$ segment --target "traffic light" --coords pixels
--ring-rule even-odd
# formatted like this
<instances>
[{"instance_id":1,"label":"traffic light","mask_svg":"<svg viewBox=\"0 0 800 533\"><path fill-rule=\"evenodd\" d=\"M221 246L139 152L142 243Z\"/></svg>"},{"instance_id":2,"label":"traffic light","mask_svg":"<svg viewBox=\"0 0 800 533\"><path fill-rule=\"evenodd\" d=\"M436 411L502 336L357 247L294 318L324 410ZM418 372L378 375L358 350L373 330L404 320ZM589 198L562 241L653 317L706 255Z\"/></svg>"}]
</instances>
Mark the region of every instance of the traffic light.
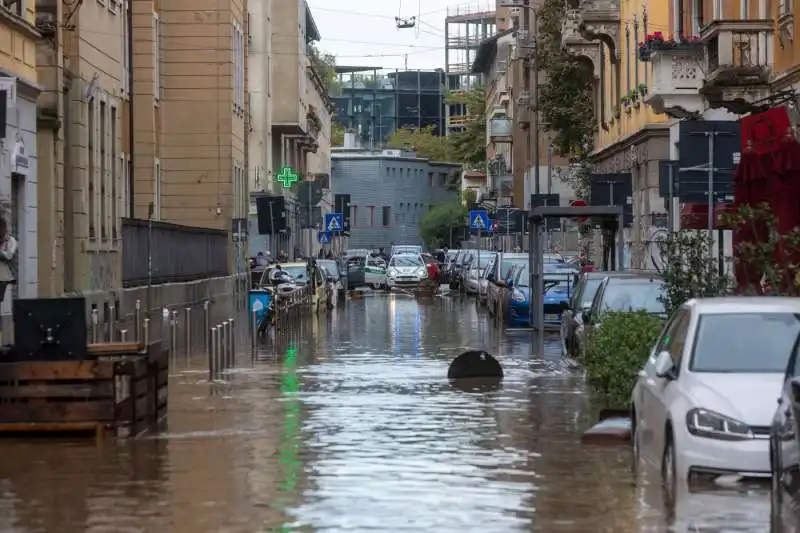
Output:
<instances>
[{"instance_id":1,"label":"traffic light","mask_svg":"<svg viewBox=\"0 0 800 533\"><path fill-rule=\"evenodd\" d=\"M334 213L343 213L344 234L349 235L351 225L350 214L351 209L350 208L351 196L348 194L336 194L334 197Z\"/></svg>"},{"instance_id":2,"label":"traffic light","mask_svg":"<svg viewBox=\"0 0 800 533\"><path fill-rule=\"evenodd\" d=\"M287 227L285 204L284 196L261 196L256 198L258 229L259 234L266 235L285 230Z\"/></svg>"}]
</instances>

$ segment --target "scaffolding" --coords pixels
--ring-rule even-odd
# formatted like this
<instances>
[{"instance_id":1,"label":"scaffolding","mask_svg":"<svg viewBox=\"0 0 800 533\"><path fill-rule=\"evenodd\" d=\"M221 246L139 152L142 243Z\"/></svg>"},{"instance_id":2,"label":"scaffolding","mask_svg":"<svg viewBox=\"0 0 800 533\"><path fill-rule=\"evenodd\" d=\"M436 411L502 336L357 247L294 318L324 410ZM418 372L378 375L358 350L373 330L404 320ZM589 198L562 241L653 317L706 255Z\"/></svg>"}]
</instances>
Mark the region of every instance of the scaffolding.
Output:
<instances>
[{"instance_id":1,"label":"scaffolding","mask_svg":"<svg viewBox=\"0 0 800 533\"><path fill-rule=\"evenodd\" d=\"M471 74L471 68L481 43L496 33L496 19L493 0L482 0L462 4L448 8L445 23L445 75L447 92L465 91L480 82L479 76ZM446 109L447 134L463 129L466 118L466 106L462 104L447 104Z\"/></svg>"}]
</instances>

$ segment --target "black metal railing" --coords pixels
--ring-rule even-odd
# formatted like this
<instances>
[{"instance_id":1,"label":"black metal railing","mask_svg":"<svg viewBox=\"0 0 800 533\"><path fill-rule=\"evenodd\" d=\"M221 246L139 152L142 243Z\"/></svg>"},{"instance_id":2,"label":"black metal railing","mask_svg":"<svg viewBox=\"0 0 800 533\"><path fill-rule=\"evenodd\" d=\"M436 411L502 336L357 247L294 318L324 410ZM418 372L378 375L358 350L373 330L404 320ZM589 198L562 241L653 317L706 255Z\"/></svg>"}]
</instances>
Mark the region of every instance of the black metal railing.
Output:
<instances>
[{"instance_id":1,"label":"black metal railing","mask_svg":"<svg viewBox=\"0 0 800 533\"><path fill-rule=\"evenodd\" d=\"M222 230L185 226L176 224L138 219L122 219L122 278L124 287L130 287L171 282L185 282L214 277L230 275L228 252L229 234Z\"/></svg>"}]
</instances>

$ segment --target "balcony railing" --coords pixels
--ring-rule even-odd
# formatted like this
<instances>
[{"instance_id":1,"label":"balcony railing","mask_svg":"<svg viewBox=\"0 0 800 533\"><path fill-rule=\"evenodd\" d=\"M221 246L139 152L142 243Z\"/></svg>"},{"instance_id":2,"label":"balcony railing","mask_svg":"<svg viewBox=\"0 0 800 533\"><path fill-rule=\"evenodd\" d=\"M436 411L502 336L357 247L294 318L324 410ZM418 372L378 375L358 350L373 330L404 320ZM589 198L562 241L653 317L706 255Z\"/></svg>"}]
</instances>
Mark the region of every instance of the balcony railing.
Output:
<instances>
[{"instance_id":1,"label":"balcony railing","mask_svg":"<svg viewBox=\"0 0 800 533\"><path fill-rule=\"evenodd\" d=\"M773 24L771 20L724 20L715 21L704 27L701 33L701 38L707 43L708 63L708 71L710 76L719 71L732 70L761 70L770 69L773 59Z\"/></svg>"},{"instance_id":2,"label":"balcony railing","mask_svg":"<svg viewBox=\"0 0 800 533\"><path fill-rule=\"evenodd\" d=\"M228 263L228 233L221 230L191 227L168 223L136 219L122 219L123 263L122 268L123 286L130 287L171 282L184 282L230 275Z\"/></svg>"},{"instance_id":3,"label":"balcony railing","mask_svg":"<svg viewBox=\"0 0 800 533\"><path fill-rule=\"evenodd\" d=\"M494 142L499 142L503 141L510 142L513 134L513 119L504 115L503 117L494 117L489 120L489 127L490 139Z\"/></svg>"}]
</instances>

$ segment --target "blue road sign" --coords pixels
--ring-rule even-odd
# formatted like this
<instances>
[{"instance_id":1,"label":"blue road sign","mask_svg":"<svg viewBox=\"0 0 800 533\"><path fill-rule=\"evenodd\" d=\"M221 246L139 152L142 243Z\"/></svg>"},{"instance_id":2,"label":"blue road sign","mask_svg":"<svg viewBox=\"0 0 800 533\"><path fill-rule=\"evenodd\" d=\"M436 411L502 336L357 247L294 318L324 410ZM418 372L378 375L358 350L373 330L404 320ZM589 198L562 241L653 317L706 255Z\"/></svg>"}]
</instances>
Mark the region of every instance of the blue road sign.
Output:
<instances>
[{"instance_id":1,"label":"blue road sign","mask_svg":"<svg viewBox=\"0 0 800 533\"><path fill-rule=\"evenodd\" d=\"M474 210L469 212L469 228L476 230L491 231L491 228L489 220L488 212L483 210Z\"/></svg>"},{"instance_id":2,"label":"blue road sign","mask_svg":"<svg viewBox=\"0 0 800 533\"><path fill-rule=\"evenodd\" d=\"M331 233L340 233L344 231L344 218L343 213L331 213L325 214L324 223L324 231Z\"/></svg>"},{"instance_id":3,"label":"blue road sign","mask_svg":"<svg viewBox=\"0 0 800 533\"><path fill-rule=\"evenodd\" d=\"M318 234L318 242L321 244L331 244L332 234L326 231L319 231Z\"/></svg>"}]
</instances>

